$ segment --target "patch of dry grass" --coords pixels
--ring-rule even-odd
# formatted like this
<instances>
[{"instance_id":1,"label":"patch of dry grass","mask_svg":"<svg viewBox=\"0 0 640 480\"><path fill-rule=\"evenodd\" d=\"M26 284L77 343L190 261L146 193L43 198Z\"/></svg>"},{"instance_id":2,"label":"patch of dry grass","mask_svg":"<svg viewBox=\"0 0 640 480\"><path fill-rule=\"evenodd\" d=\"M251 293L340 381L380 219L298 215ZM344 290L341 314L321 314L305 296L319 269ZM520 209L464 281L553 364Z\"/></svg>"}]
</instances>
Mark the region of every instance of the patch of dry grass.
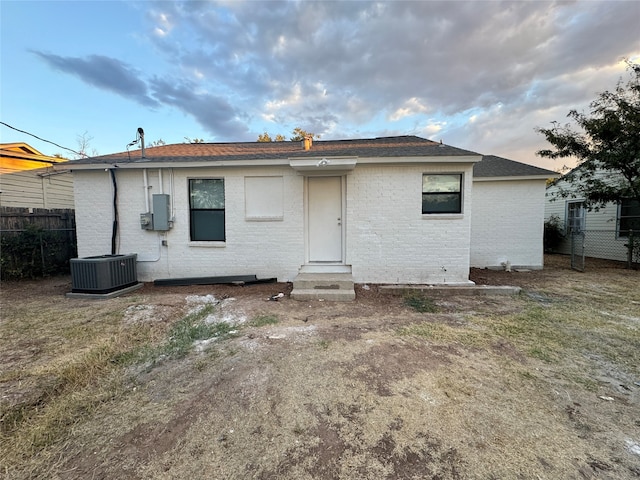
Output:
<instances>
[{"instance_id":1,"label":"patch of dry grass","mask_svg":"<svg viewBox=\"0 0 640 480\"><path fill-rule=\"evenodd\" d=\"M90 302L60 298L45 308L35 307L31 303L7 305L3 310L3 321L0 325L0 348L8 354L0 372L0 383L7 393L0 404L0 438L3 467L7 473L19 467L33 474L53 458L79 425L117 399L120 408L126 407L125 397L135 391L127 368L133 364L155 364L163 359L184 357L197 340L230 337L230 324L222 322L207 324L203 321L215 307L208 305L172 322L158 324L153 322L128 324L123 321L127 307L143 304L145 300L138 295L101 302ZM249 325L255 327L277 324L277 315L257 315ZM194 367L198 372L206 369L209 362L218 358L214 351L195 361Z\"/></svg>"},{"instance_id":2,"label":"patch of dry grass","mask_svg":"<svg viewBox=\"0 0 640 480\"><path fill-rule=\"evenodd\" d=\"M514 297L417 299L438 308L434 311L374 297L347 304L303 304L291 301L265 302L266 294L229 303L229 313L250 311L245 330L234 336L202 325L202 315L184 316L178 306L159 321L126 321L129 308L154 303L153 315L165 314L167 301L135 295L104 302L75 301L58 296L3 303L0 343L4 361L0 368L0 385L3 389L0 452L6 478L165 478L430 478L576 478L602 470L612 478L632 478L637 464L626 452L624 442L633 438L638 411L637 396L616 393L615 388L640 377L640 296L637 272L614 271L598 276L568 273L525 289L525 293ZM220 340L197 352L188 351L194 340L220 334Z\"/></svg>"},{"instance_id":3,"label":"patch of dry grass","mask_svg":"<svg viewBox=\"0 0 640 480\"><path fill-rule=\"evenodd\" d=\"M0 325L0 348L4 353L4 361L0 371L0 382L4 393L0 408L0 439L4 468L8 471L20 465L42 460L43 452L65 440L78 422L91 416L99 406L123 394L127 390L118 359L130 352L158 341L163 334L164 326L134 325L126 328L122 326L123 307L129 301L120 299L102 303L79 303L76 309L72 299L58 298L46 308L31 308L30 304L8 304L3 309L3 321Z\"/></svg>"},{"instance_id":4,"label":"patch of dry grass","mask_svg":"<svg viewBox=\"0 0 640 480\"><path fill-rule=\"evenodd\" d=\"M640 349L640 291L636 279L630 271L623 281L596 287L591 284L581 288L556 286L548 290L549 298L541 300L539 295L531 298L521 294L520 310L498 315L472 313L463 315L468 328L441 322L439 315L424 315L424 320L398 329L398 334L424 338L437 344L447 344L452 343L470 347L489 348L499 342L508 342L528 356L552 363L582 355L586 352L600 356L627 368L629 374L640 376L640 364L637 360Z\"/></svg>"}]
</instances>

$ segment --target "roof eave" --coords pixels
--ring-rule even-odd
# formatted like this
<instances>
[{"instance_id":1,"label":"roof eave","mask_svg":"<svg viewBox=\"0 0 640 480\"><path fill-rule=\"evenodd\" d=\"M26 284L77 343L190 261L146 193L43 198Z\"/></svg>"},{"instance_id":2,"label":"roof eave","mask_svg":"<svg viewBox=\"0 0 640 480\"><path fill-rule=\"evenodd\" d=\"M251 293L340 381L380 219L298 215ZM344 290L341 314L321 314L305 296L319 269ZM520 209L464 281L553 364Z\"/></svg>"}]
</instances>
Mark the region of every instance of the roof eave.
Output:
<instances>
[{"instance_id":1,"label":"roof eave","mask_svg":"<svg viewBox=\"0 0 640 480\"><path fill-rule=\"evenodd\" d=\"M366 157L357 159L359 164L392 164L396 165L401 164L430 163L476 163L482 160L482 155L448 155L446 156L414 156L392 157Z\"/></svg>"},{"instance_id":2,"label":"roof eave","mask_svg":"<svg viewBox=\"0 0 640 480\"><path fill-rule=\"evenodd\" d=\"M494 181L509 181L532 180L546 180L550 178L558 178L559 174L553 175L522 175L502 176L498 176L482 177L474 176L473 181L480 181L478 182L487 181L485 182Z\"/></svg>"},{"instance_id":3,"label":"roof eave","mask_svg":"<svg viewBox=\"0 0 640 480\"><path fill-rule=\"evenodd\" d=\"M15 153L20 153L30 155L34 155L42 157L46 157L46 156L30 145L26 143L22 142L15 142L11 143L4 143L0 144L0 149L9 151L13 151ZM24 151L28 149L28 152Z\"/></svg>"},{"instance_id":4,"label":"roof eave","mask_svg":"<svg viewBox=\"0 0 640 480\"><path fill-rule=\"evenodd\" d=\"M214 160L166 161L143 160L118 162L117 160L109 162L75 164L72 162L67 166L73 170L100 170L114 168L123 169L192 168L231 168L277 166L290 166L290 162L300 160L316 162L322 159L339 159L352 158L357 159L357 164L392 164L396 165L403 164L430 163L475 163L481 161L481 155L422 156L388 157L353 157L320 155L316 157L294 157L274 159L230 160Z\"/></svg>"},{"instance_id":5,"label":"roof eave","mask_svg":"<svg viewBox=\"0 0 640 480\"><path fill-rule=\"evenodd\" d=\"M220 167L234 168L252 166L289 166L289 159L277 159L273 160L255 159L257 160L229 161L210 160L194 161L152 161L154 160L129 162L130 161L120 162L119 161L98 163L70 165L73 170L97 170L114 168L123 169L147 169L170 168L222 168Z\"/></svg>"},{"instance_id":6,"label":"roof eave","mask_svg":"<svg viewBox=\"0 0 640 480\"><path fill-rule=\"evenodd\" d=\"M8 158L16 160L30 161L48 164L53 165L66 162L66 159L57 159L53 157L49 157L42 155L29 154L23 153L4 150L0 150L0 158Z\"/></svg>"}]
</instances>

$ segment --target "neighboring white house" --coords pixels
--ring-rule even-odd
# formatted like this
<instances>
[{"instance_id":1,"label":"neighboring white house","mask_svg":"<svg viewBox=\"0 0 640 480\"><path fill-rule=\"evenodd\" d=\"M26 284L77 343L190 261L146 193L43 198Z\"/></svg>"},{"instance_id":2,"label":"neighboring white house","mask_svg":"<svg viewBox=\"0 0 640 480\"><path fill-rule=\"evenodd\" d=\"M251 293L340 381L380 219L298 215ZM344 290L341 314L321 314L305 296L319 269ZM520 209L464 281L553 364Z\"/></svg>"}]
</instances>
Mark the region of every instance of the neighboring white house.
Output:
<instances>
[{"instance_id":1,"label":"neighboring white house","mask_svg":"<svg viewBox=\"0 0 640 480\"><path fill-rule=\"evenodd\" d=\"M640 206L637 201L627 198L623 198L617 203L609 203L600 208L588 210L585 206L585 198L578 196L574 183L570 183L563 177L549 185L546 192L545 213L545 220L556 216L562 225L566 237L556 249L559 253L569 254L571 250L571 232L578 232L582 234L581 245L584 244L584 255L589 257L623 261L627 261L628 255L629 230L635 231L640 238ZM600 178L607 182L607 176L601 172Z\"/></svg>"},{"instance_id":2,"label":"neighboring white house","mask_svg":"<svg viewBox=\"0 0 640 480\"><path fill-rule=\"evenodd\" d=\"M301 272L346 272L358 283L469 284L469 266L498 266L504 261L535 268L542 268L542 231L544 200L544 180L555 173L491 156L483 169L482 155L413 136L356 140L168 145L80 160L73 163L79 257L119 253L137 253L139 280L167 278L256 274L259 278L276 277L280 281L291 281Z\"/></svg>"}]
</instances>

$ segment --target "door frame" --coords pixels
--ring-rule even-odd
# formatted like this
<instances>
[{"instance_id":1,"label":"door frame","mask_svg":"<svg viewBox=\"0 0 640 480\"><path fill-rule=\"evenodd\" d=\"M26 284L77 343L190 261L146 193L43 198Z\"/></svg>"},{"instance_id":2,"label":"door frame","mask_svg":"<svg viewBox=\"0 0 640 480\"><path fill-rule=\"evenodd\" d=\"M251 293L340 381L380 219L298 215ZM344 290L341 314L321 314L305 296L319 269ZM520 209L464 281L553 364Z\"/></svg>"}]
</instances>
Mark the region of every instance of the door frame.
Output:
<instances>
[{"instance_id":1,"label":"door frame","mask_svg":"<svg viewBox=\"0 0 640 480\"><path fill-rule=\"evenodd\" d=\"M324 175L304 175L304 232L305 254L305 265L345 265L346 261L346 175L332 174L328 173ZM309 178L318 177L320 176L325 177L332 177L340 179L341 223L341 259L337 262L310 261L310 249L309 218L310 214L309 193Z\"/></svg>"}]
</instances>

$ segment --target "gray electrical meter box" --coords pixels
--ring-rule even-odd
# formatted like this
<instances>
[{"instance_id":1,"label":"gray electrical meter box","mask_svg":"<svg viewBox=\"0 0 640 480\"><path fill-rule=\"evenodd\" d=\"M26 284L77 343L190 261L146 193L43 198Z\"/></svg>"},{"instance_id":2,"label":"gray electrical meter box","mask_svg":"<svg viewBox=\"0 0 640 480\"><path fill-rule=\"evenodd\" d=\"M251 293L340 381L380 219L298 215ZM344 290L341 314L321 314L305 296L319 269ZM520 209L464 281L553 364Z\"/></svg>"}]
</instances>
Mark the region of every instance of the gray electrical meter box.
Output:
<instances>
[{"instance_id":1,"label":"gray electrical meter box","mask_svg":"<svg viewBox=\"0 0 640 480\"><path fill-rule=\"evenodd\" d=\"M170 229L169 223L170 221L170 196L167 194L152 194L153 214L153 230L160 231L166 231Z\"/></svg>"},{"instance_id":2,"label":"gray electrical meter box","mask_svg":"<svg viewBox=\"0 0 640 480\"><path fill-rule=\"evenodd\" d=\"M141 212L140 217L141 228L145 230L152 230L153 228L153 215L150 213L142 213Z\"/></svg>"}]
</instances>

